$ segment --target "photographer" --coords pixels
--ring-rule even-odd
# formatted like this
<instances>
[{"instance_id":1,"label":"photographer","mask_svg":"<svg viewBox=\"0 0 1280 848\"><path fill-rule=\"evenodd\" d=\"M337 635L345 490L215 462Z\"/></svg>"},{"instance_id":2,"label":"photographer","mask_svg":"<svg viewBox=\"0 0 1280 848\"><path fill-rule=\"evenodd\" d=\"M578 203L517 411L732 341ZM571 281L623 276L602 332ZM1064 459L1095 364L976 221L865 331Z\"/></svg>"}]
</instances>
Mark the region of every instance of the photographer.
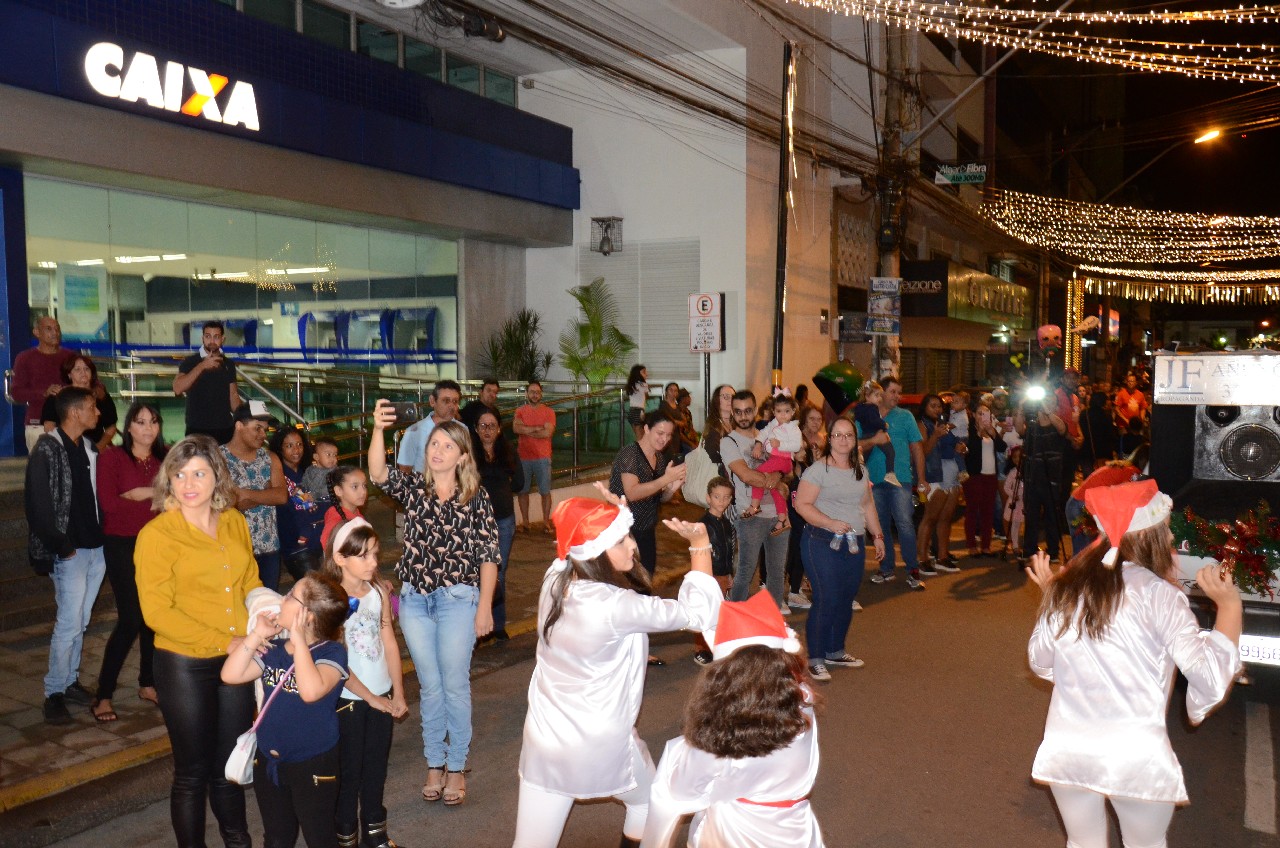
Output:
<instances>
[{"instance_id":1,"label":"photographer","mask_svg":"<svg viewBox=\"0 0 1280 848\"><path fill-rule=\"evenodd\" d=\"M1051 559L1058 559L1063 529L1062 520L1064 456L1069 446L1067 438L1067 424L1057 413L1055 398L1051 395L1046 397L1043 387L1033 386L1027 389L1024 401L1024 418L1018 421L1019 433L1024 439L1020 473L1023 487L1024 531L1022 546L1024 557L1037 550L1043 528L1047 553Z\"/></svg>"}]
</instances>

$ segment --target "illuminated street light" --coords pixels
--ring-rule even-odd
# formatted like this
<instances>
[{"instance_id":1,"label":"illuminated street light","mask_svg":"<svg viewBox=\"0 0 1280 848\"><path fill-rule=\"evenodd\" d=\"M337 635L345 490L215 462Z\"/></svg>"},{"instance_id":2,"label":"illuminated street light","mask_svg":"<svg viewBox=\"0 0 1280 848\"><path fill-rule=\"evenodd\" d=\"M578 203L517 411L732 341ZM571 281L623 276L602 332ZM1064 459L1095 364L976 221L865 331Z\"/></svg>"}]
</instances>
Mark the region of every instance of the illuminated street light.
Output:
<instances>
[{"instance_id":1,"label":"illuminated street light","mask_svg":"<svg viewBox=\"0 0 1280 848\"><path fill-rule=\"evenodd\" d=\"M1212 140L1220 136L1220 131L1215 129L1209 131L1194 139L1183 138L1159 153L1149 161L1130 175L1096 202L1104 203L1134 179L1169 153L1190 141L1198 144Z\"/></svg>"}]
</instances>

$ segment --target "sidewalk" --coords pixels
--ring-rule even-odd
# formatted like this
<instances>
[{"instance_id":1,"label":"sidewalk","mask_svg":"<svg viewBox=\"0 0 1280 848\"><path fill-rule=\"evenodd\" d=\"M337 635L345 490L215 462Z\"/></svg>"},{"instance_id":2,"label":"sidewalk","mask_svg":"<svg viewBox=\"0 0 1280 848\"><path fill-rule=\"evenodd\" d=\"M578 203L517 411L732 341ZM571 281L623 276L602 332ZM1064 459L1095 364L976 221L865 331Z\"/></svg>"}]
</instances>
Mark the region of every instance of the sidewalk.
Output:
<instances>
[{"instance_id":1,"label":"sidewalk","mask_svg":"<svg viewBox=\"0 0 1280 848\"><path fill-rule=\"evenodd\" d=\"M75 723L57 728L42 723L42 681L47 669L48 649L52 626L52 622L0 632L0 813L169 754L169 742L158 707L137 698L138 651L136 644L120 676L113 704L120 720L102 725L95 722L86 707L71 707ZM507 576L507 631L513 639L535 631L537 602L542 578L555 553L553 536L543 534L538 524L530 534L517 533ZM107 614L95 615L85 636L80 678L85 687L94 690L105 644L115 624L114 608ZM673 533L660 528L658 586L672 585L687 569L686 544ZM383 576L389 576L400 551L394 544L391 510L371 499L368 515L385 542L381 555ZM472 675L484 674L502 665L510 643L488 642L476 651ZM694 519L702 510L687 505L664 509L664 514Z\"/></svg>"}]
</instances>

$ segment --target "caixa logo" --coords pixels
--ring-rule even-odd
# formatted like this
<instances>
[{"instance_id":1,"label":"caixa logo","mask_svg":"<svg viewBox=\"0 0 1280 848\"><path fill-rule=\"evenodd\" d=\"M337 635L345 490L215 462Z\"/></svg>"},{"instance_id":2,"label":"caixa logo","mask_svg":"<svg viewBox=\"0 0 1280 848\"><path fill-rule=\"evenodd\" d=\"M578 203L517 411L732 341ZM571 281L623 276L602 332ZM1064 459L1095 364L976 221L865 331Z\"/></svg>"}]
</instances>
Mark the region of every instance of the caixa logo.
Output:
<instances>
[{"instance_id":1,"label":"caixa logo","mask_svg":"<svg viewBox=\"0 0 1280 848\"><path fill-rule=\"evenodd\" d=\"M107 42L98 42L85 53L84 70L89 84L99 95L132 103L143 102L153 107L209 120L229 126L240 126L253 131L259 131L259 120L253 86L245 82L231 82L228 77L170 61L161 64L153 55L135 51L126 63L125 51L121 46Z\"/></svg>"}]
</instances>

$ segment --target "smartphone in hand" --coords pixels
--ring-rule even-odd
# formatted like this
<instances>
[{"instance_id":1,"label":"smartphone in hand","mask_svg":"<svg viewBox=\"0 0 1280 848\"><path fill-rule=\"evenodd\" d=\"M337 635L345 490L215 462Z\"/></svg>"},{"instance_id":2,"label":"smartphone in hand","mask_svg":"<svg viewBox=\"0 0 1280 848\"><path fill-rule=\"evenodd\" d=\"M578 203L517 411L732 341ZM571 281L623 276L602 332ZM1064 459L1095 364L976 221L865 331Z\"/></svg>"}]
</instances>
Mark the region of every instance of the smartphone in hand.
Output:
<instances>
[{"instance_id":1,"label":"smartphone in hand","mask_svg":"<svg viewBox=\"0 0 1280 848\"><path fill-rule=\"evenodd\" d=\"M395 412L395 419L392 426L397 427L406 427L418 422L420 419L420 415L417 404L413 402L393 402L391 405Z\"/></svg>"}]
</instances>

